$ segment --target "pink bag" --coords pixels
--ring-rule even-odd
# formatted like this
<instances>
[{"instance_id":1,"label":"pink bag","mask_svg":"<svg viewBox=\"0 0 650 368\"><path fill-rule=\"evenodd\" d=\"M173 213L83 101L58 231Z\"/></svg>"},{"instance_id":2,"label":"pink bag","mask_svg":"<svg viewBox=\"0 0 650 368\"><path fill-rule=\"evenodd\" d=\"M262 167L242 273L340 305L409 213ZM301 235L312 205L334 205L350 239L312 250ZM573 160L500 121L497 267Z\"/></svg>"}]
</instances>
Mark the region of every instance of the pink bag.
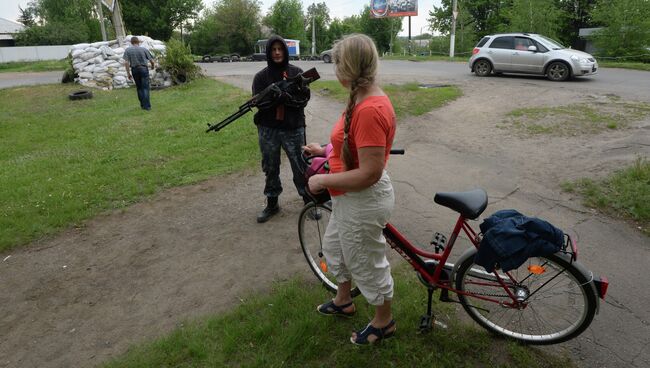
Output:
<instances>
[{"instance_id":1,"label":"pink bag","mask_svg":"<svg viewBox=\"0 0 650 368\"><path fill-rule=\"evenodd\" d=\"M316 174L324 174L329 172L329 168L328 159L332 150L332 145L330 142L325 148L325 156L312 156L309 160L309 165L306 170L305 176L307 179L312 176Z\"/></svg>"}]
</instances>

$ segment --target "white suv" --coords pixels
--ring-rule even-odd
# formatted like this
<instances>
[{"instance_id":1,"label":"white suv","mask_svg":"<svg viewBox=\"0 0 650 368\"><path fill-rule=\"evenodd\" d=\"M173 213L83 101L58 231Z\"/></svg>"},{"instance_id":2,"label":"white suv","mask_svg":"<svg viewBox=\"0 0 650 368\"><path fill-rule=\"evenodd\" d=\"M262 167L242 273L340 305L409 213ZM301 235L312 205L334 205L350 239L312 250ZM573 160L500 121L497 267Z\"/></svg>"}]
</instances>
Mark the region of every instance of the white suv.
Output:
<instances>
[{"instance_id":1,"label":"white suv","mask_svg":"<svg viewBox=\"0 0 650 368\"><path fill-rule=\"evenodd\" d=\"M478 76L489 76L492 72L499 73L516 73L546 75L551 81L563 81L573 77L597 74L598 64L593 56L584 52L566 48L556 41L538 34L516 33L508 34L496 34L483 37L473 50L473 54L469 61L470 70Z\"/></svg>"}]
</instances>

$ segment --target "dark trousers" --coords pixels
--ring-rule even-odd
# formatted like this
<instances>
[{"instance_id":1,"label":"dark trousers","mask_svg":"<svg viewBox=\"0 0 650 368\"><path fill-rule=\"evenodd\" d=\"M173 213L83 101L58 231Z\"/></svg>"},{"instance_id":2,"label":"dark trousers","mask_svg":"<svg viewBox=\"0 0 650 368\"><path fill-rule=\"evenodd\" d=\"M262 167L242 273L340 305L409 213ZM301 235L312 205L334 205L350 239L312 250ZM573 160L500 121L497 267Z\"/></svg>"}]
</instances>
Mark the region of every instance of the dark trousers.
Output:
<instances>
[{"instance_id":1,"label":"dark trousers","mask_svg":"<svg viewBox=\"0 0 650 368\"><path fill-rule=\"evenodd\" d=\"M270 128L258 125L258 134L259 144L262 156L262 169L266 176L264 192L265 196L270 197L278 197L282 192L282 187L280 179L281 147L285 151L290 163L293 175L293 181L299 195L304 198L306 194L305 190L306 182L304 175L306 164L301 157L302 148L305 144L305 128L303 127L297 129L285 130Z\"/></svg>"},{"instance_id":2,"label":"dark trousers","mask_svg":"<svg viewBox=\"0 0 650 368\"><path fill-rule=\"evenodd\" d=\"M151 109L150 98L149 73L148 67L144 66L137 66L131 68L131 72L137 89L137 93L141 108L146 109Z\"/></svg>"}]
</instances>

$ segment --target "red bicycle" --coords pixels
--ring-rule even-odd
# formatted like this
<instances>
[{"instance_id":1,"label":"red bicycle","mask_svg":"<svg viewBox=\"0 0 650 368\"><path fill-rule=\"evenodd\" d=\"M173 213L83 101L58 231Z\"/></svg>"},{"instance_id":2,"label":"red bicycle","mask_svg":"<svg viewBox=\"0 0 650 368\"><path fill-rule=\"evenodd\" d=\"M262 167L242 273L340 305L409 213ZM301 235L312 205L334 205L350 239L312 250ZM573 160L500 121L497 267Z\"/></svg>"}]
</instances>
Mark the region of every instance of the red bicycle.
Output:
<instances>
[{"instance_id":1,"label":"red bicycle","mask_svg":"<svg viewBox=\"0 0 650 368\"><path fill-rule=\"evenodd\" d=\"M543 345L564 342L577 336L589 326L599 309L599 299L605 299L609 281L604 277L597 277L577 261L578 252L577 247L568 235L561 251L547 256L529 258L525 263L516 269L506 272L497 269L490 273L473 262L483 236L471 227L468 221L477 219L486 208L488 203L487 193L481 189L464 192L437 193L434 198L435 202L452 210L459 214L448 241L443 234L435 233L431 244L435 247L432 252L412 245L392 224L387 224L383 232L388 244L412 266L428 293L427 313L421 317L420 330L427 331L431 329L435 320L432 311L432 298L434 290L441 289L440 301L460 303L473 320L490 332L526 343ZM299 238L303 252L312 271L329 291L336 292L337 287L336 280L328 271L322 250L322 238L331 214L331 202L306 204L299 215ZM455 264L448 263L449 256L460 233L465 234L474 246L465 251ZM353 297L360 294L356 286L352 291ZM450 291L457 295L457 301L449 296Z\"/></svg>"}]
</instances>

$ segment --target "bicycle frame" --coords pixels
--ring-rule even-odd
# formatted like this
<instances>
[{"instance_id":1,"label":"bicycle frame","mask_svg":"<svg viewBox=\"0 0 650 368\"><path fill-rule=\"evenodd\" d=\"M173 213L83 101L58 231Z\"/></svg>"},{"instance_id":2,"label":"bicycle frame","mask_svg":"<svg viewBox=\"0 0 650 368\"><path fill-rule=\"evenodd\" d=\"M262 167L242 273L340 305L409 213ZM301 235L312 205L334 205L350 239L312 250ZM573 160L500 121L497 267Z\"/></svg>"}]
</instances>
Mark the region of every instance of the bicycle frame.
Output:
<instances>
[{"instance_id":1,"label":"bicycle frame","mask_svg":"<svg viewBox=\"0 0 650 368\"><path fill-rule=\"evenodd\" d=\"M500 301L492 298L458 290L451 285L452 280L450 278L442 279L442 275L448 276L443 271L456 241L462 230L477 249L480 243L480 238L476 231L468 224L467 219L460 215L457 220L454 229L442 254L425 251L413 245L390 223L385 226L383 233L388 244L408 262L424 280L432 286L447 290L456 293L504 305ZM500 276L498 272L494 271L493 273L484 273L496 276L498 283L504 290L512 300L507 306L515 308L522 305L522 301L518 301L516 296L514 295L504 279ZM438 262L432 274L427 270L426 262L419 256ZM515 280L506 272L505 273L511 281ZM495 285L490 282L485 285ZM571 242L573 249L577 251Z\"/></svg>"}]
</instances>

